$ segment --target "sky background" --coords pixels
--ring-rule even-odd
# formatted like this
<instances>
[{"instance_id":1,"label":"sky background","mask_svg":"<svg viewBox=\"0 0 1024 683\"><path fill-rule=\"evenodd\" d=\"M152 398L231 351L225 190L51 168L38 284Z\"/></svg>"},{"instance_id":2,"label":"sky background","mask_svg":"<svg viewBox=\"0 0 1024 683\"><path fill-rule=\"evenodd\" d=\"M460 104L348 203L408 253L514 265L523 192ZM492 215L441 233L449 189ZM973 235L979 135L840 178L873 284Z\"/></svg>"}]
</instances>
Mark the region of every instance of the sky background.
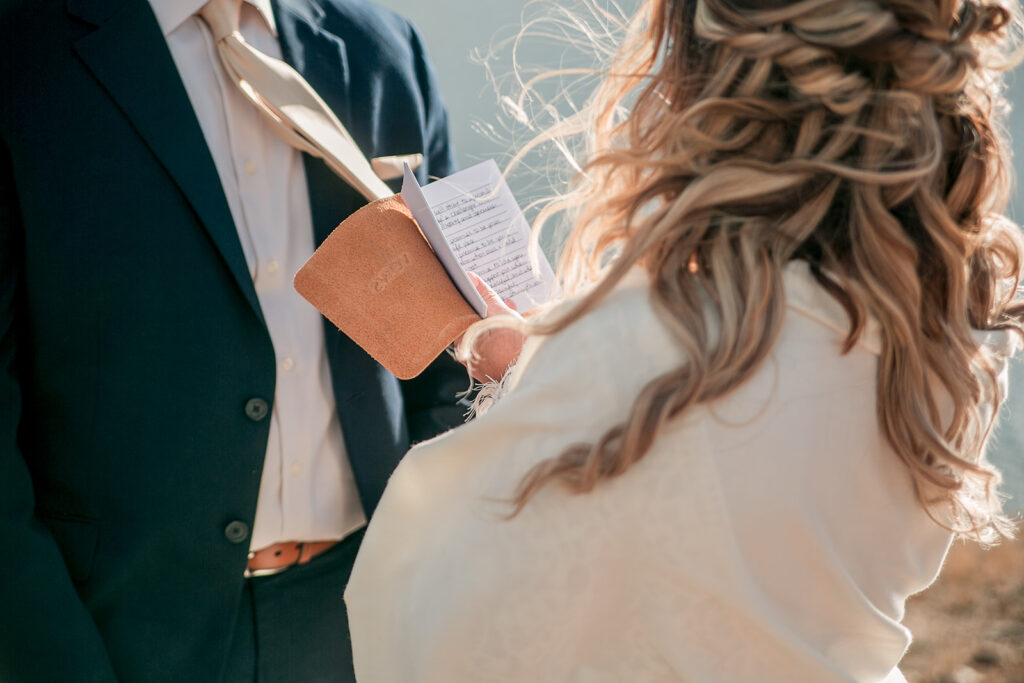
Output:
<instances>
[{"instance_id":1,"label":"sky background","mask_svg":"<svg viewBox=\"0 0 1024 683\"><path fill-rule=\"evenodd\" d=\"M495 158L501 166L508 158L513 141L507 111L499 104L500 94L508 94L507 86L498 91L477 58L496 46L495 56L489 60L493 74L502 82L511 76L511 48L500 44L518 33L524 18L533 18L555 4L515 0L377 0L381 4L396 10L411 20L420 31L437 74L440 87L448 106L454 145L459 165L465 167L489 158ZM990 455L1006 476L1006 490L1011 496L1009 507L1015 512L1024 513L1024 362L1018 359L1011 374L1011 396L1004 409ZM526 41L521 47L521 62L532 67L553 67L588 63L583 54L560 41L537 39ZM1010 95L1014 107L1009 126L1019 152L1015 158L1016 176L1024 179L1024 70L1023 66L1010 79ZM510 184L522 207L537 198L546 184L526 173L516 176ZM1024 220L1024 198L1016 191L1011 213L1019 220ZM610 6L611 0L593 0L597 5ZM635 6L628 0L623 0L622 7Z\"/></svg>"}]
</instances>

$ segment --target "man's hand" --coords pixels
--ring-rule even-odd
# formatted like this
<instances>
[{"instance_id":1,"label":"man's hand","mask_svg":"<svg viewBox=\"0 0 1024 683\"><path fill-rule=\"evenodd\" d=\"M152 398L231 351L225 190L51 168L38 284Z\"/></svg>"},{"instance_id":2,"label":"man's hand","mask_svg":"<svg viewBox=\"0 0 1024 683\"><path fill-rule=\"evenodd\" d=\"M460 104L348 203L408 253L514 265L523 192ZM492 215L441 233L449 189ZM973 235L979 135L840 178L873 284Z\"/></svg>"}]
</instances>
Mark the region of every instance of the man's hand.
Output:
<instances>
[{"instance_id":1,"label":"man's hand","mask_svg":"<svg viewBox=\"0 0 1024 683\"><path fill-rule=\"evenodd\" d=\"M465 362L470 373L475 379L482 382L501 379L507 370L518 358L526 337L520 330L508 327L500 327L485 331L475 338L468 358ZM523 321L511 301L504 301L481 279L476 274L469 272L469 277L487 305L486 319L507 316ZM461 345L462 340L458 339L457 345Z\"/></svg>"}]
</instances>

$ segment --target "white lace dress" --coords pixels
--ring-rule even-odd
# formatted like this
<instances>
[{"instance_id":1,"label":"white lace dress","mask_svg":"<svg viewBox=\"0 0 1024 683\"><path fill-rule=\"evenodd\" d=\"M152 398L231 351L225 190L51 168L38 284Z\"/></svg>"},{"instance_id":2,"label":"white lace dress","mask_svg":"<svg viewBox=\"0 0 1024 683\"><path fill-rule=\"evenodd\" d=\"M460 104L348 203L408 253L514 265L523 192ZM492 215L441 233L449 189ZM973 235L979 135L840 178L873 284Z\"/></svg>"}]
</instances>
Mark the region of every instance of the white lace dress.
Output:
<instances>
[{"instance_id":1,"label":"white lace dress","mask_svg":"<svg viewBox=\"0 0 1024 683\"><path fill-rule=\"evenodd\" d=\"M849 355L838 353L848 323L841 308L815 284L804 265L786 270L787 315L781 339L758 374L726 398L698 408L663 430L650 453L624 475L578 497L549 485L514 520L503 519L511 492L531 466L576 442L591 442L624 417L642 385L683 359L649 304L642 274L621 285L598 309L557 336L529 342L510 382L510 390L483 417L411 450L392 478L367 533L346 593L358 681L369 683L736 681L901 681L898 664L911 638L901 623L905 597L928 586L938 572L951 538L918 506L908 474L881 434L876 417L877 332L871 330Z\"/></svg>"}]
</instances>

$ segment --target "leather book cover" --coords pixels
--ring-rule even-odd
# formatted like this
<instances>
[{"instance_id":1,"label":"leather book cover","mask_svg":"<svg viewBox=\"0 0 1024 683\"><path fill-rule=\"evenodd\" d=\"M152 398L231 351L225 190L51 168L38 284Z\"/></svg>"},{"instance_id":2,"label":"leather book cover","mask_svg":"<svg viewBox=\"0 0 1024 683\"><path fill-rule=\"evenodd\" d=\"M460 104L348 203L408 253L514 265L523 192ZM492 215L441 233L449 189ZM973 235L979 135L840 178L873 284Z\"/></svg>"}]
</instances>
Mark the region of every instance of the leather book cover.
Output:
<instances>
[{"instance_id":1,"label":"leather book cover","mask_svg":"<svg viewBox=\"0 0 1024 683\"><path fill-rule=\"evenodd\" d=\"M388 370L401 379L409 379L416 376L479 317L458 291L421 232L401 197L396 195L372 202L352 214L333 231L294 277L294 288L343 332Z\"/></svg>"}]
</instances>

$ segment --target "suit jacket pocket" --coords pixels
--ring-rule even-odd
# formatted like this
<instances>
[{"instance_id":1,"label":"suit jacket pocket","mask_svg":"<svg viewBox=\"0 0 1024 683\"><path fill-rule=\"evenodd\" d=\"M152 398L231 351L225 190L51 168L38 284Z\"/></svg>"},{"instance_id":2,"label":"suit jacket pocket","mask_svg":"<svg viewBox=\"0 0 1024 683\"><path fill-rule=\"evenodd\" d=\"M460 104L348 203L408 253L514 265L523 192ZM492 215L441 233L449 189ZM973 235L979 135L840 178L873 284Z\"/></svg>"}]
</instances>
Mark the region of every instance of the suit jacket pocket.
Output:
<instances>
[{"instance_id":1,"label":"suit jacket pocket","mask_svg":"<svg viewBox=\"0 0 1024 683\"><path fill-rule=\"evenodd\" d=\"M73 515L45 512L41 511L36 514L40 520L50 531L63 557L70 576L74 581L79 583L87 581L91 573L98 541L98 529L94 520Z\"/></svg>"}]
</instances>

